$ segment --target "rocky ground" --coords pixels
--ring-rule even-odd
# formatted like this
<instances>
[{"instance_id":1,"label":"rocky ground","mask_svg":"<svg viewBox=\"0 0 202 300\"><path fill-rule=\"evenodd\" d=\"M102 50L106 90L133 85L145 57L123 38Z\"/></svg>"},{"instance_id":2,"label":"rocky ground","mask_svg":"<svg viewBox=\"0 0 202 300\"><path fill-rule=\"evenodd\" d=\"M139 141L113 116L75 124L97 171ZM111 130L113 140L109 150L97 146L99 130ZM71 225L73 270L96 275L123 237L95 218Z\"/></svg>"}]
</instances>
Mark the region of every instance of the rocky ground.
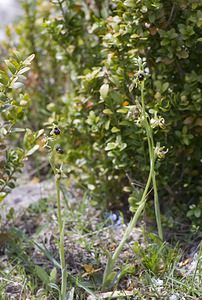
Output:
<instances>
[{"instance_id":1,"label":"rocky ground","mask_svg":"<svg viewBox=\"0 0 202 300\"><path fill-rule=\"evenodd\" d=\"M11 220L6 221L3 232L0 236L0 266L12 273L12 280L3 291L7 299L18 299L22 293L21 278L11 272L13 266L9 266L13 249L12 241L15 240L15 247L19 253L23 250L25 256L23 260L15 255L19 265L24 266L31 256L27 269L32 268L39 265L49 273L54 266L38 248L28 244L28 240L44 245L57 261L59 261L57 246L58 234L56 198L54 179L47 179L43 176L37 177L30 164L24 168L23 173L19 175L15 188L7 197L4 202L4 217L11 207L15 208L15 213ZM66 259L71 276L75 278L79 277L81 281L95 289L101 285L102 276L106 263L106 251L113 252L120 241L126 228L121 216L109 212L105 213L90 205L88 197L84 197L82 192L74 187L70 179L69 188L65 187L63 201L66 224L65 231L65 245ZM177 283L172 294L169 279L172 273L162 276L161 271L152 277L154 288L145 287L145 281L140 274L151 271L145 269L144 262L148 254L154 260L154 252L147 251L151 246L144 237L144 228L140 223L138 228L134 229L120 256L116 269L124 277L116 286L117 290L113 291L113 298L111 292L98 293L99 299L118 299L117 296L124 291L126 297L133 294L132 298L121 297L120 299L164 299L172 300L187 299L200 299L194 296L186 297L187 290L181 291ZM176 280L182 281L183 286L187 286L189 281L194 281L197 285L201 280L201 274L199 265L201 261L199 257L200 250L198 246L180 259L174 258L176 276L171 281ZM92 300L97 299L80 289L78 290L83 296L78 300L85 299ZM140 246L144 254L138 254L133 250L136 243ZM56 299L50 295L45 299L49 300ZM6 233L9 228L16 229L10 233ZM6 276L0 278L0 287ZM159 298L151 297L155 293ZM167 264L165 256L163 264ZM139 298L143 294L147 298ZM175 249L170 251L175 255Z\"/></svg>"}]
</instances>

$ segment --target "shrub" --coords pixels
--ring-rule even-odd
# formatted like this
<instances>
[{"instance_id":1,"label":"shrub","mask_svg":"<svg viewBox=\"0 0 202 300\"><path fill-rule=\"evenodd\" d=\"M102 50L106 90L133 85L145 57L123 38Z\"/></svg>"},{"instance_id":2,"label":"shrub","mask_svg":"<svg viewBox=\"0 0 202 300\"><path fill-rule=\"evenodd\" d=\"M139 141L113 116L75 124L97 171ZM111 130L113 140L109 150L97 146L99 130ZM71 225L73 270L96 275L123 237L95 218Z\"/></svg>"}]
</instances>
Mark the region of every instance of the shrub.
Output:
<instances>
[{"instance_id":1,"label":"shrub","mask_svg":"<svg viewBox=\"0 0 202 300\"><path fill-rule=\"evenodd\" d=\"M11 58L5 61L5 67L2 66L0 72L0 149L0 200L1 202L15 185L16 174L21 171L23 164L23 160L34 152L39 147L34 144L37 136L39 137L40 133L33 134L29 131L30 138L32 136L29 143L26 143L26 137L28 133L25 128L19 128L17 127L22 120L24 113L29 105L29 97L25 94L22 93L23 81L27 78L23 75L31 68L29 66L35 55L31 55L24 60L16 51ZM25 146L23 150L22 143L15 144L13 143L15 139L19 138L19 134L25 132Z\"/></svg>"},{"instance_id":2,"label":"shrub","mask_svg":"<svg viewBox=\"0 0 202 300\"><path fill-rule=\"evenodd\" d=\"M185 202L197 202L202 193L201 186L202 179L200 171L201 165L202 100L200 87L202 82L201 65L201 12L202 4L198 1L186 0L171 1L153 0L135 1L131 0L121 1L51 1L42 0L33 8L35 1L23 1L27 17L18 27L18 31L21 35L20 49L26 53L27 49L35 52L37 65L34 72L39 81L38 86L28 87L33 98L40 98L40 116L47 116L46 124L57 124L62 130L61 142L66 154L63 155L67 173L74 173L82 183L92 190L95 198L103 199L107 204L124 202L128 195L124 192L132 192L131 203L135 203L138 190L144 185L147 172L148 159L145 155L146 141L142 143L143 133L142 128L134 125L133 117L138 116L138 106L135 100L139 93L135 86L135 81L139 75L133 61L139 56L147 61L147 67L144 72L149 78L146 88L146 107L154 124L159 123L164 130L154 129L155 135L161 146L165 144L169 151L162 165L160 159L157 167L158 183L160 190L162 206L168 207L163 203L178 203L180 199Z\"/></svg>"}]
</instances>

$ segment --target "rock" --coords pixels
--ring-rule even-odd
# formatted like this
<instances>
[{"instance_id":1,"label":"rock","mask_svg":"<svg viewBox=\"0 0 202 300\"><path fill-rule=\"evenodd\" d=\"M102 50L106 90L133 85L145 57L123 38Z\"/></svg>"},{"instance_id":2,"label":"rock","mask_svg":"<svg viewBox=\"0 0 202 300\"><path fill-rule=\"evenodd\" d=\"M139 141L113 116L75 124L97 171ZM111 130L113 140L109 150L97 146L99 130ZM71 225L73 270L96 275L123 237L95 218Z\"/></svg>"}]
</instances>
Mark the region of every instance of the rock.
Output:
<instances>
[{"instance_id":1,"label":"rock","mask_svg":"<svg viewBox=\"0 0 202 300\"><path fill-rule=\"evenodd\" d=\"M0 18L1 22L0 27L0 40L2 40L5 38L5 34L4 32L6 25L7 25L14 22L16 19L22 15L22 10L20 6L19 1L15 0L0 0Z\"/></svg>"},{"instance_id":2,"label":"rock","mask_svg":"<svg viewBox=\"0 0 202 300\"><path fill-rule=\"evenodd\" d=\"M31 204L36 202L43 198L47 198L51 196L55 196L56 194L55 189L55 185L53 180L47 180L37 183L31 182L21 186L14 188L10 194L8 195L4 201L4 205L5 204L7 209L9 209L14 206L14 209L19 211L20 210L27 207Z\"/></svg>"}]
</instances>

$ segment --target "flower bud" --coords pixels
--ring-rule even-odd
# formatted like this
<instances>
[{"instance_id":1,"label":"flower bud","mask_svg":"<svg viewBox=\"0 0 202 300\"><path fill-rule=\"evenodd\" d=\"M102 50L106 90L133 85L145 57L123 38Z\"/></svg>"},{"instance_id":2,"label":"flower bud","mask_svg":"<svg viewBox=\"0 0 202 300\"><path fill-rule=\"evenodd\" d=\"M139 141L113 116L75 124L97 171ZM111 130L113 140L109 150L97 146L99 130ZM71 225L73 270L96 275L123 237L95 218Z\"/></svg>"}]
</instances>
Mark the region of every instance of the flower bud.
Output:
<instances>
[{"instance_id":1,"label":"flower bud","mask_svg":"<svg viewBox=\"0 0 202 300\"><path fill-rule=\"evenodd\" d=\"M55 149L56 149L56 151L60 154L64 154L64 151L60 145L57 145Z\"/></svg>"}]
</instances>

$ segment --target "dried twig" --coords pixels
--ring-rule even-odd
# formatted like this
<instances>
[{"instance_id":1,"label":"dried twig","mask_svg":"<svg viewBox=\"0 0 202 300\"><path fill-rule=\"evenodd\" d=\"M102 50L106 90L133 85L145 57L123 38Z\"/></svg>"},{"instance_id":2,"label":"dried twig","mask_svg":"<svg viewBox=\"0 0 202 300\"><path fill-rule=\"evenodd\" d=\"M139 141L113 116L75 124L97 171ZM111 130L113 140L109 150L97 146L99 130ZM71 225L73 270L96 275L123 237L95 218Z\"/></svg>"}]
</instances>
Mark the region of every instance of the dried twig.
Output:
<instances>
[{"instance_id":1,"label":"dried twig","mask_svg":"<svg viewBox=\"0 0 202 300\"><path fill-rule=\"evenodd\" d=\"M109 299L107 298L113 299L119 297L129 296L133 296L134 295L134 291L116 291L114 292L108 292L96 294L95 296L91 296L91 295L86 299L89 300L94 300Z\"/></svg>"}]
</instances>

